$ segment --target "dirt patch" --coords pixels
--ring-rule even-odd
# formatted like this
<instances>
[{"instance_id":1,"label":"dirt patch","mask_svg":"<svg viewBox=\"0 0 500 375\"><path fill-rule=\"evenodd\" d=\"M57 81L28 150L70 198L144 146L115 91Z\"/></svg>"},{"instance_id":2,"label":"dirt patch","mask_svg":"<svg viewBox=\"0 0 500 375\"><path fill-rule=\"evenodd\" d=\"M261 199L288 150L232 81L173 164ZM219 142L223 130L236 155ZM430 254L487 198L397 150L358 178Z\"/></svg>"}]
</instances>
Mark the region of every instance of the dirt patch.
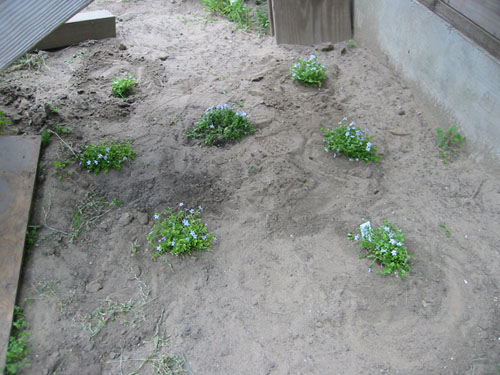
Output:
<instances>
[{"instance_id":1,"label":"dirt patch","mask_svg":"<svg viewBox=\"0 0 500 375\"><path fill-rule=\"evenodd\" d=\"M210 21L198 1L95 1L90 9L106 9L118 16L117 39L90 42L49 53L42 71L12 71L0 80L0 107L13 121L8 133L35 133L56 122L72 127L74 132L62 138L74 147L106 138L131 140L138 157L121 170L95 176L72 164L59 174L52 163L69 157L68 148L55 137L42 154L32 222L42 225L37 243L25 262L20 298L29 297L24 309L31 328L32 366L22 374L91 374L154 373L154 366L179 361L192 374L495 374L500 364L500 242L496 237L500 214L499 165L480 165L463 153L454 162L444 166L436 148L435 127L445 127L396 74L362 47L321 51L310 47L276 46L272 38L237 31L225 20ZM219 240L212 251L185 258L166 257L153 263L145 238L153 213L181 202L190 207L204 206L203 218ZM366 218L379 225L385 218L405 230L409 250L414 256L414 268L406 280L368 272L369 261L359 258L359 248L346 237ZM243 107L257 127L256 135L219 148L205 148L184 134L209 106L225 103ZM368 129L384 158L377 164L356 163L324 153L321 126L333 126L345 116ZM328 66L328 81L321 90L299 86L290 80L289 70L296 59L312 53ZM72 215L90 192L108 203L118 198L124 205L108 207L72 241ZM135 94L126 100L111 97L111 80L131 72L140 83ZM448 238L439 224L444 224L451 234Z\"/></svg>"}]
</instances>

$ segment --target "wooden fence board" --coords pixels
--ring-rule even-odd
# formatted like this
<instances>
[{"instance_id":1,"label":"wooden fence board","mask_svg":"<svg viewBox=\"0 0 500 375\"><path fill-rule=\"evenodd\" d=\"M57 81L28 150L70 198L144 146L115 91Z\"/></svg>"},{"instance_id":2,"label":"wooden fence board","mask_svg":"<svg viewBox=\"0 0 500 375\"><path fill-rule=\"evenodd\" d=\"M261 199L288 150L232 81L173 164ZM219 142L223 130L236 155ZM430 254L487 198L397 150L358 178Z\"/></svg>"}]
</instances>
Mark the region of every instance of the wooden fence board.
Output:
<instances>
[{"instance_id":1,"label":"wooden fence board","mask_svg":"<svg viewBox=\"0 0 500 375\"><path fill-rule=\"evenodd\" d=\"M0 141L0 373L4 367L13 316L13 310L16 298L23 254L26 231L28 223L40 148L40 137L21 137L1 136Z\"/></svg>"},{"instance_id":2,"label":"wooden fence board","mask_svg":"<svg viewBox=\"0 0 500 375\"><path fill-rule=\"evenodd\" d=\"M272 13L272 27L278 44L295 44L306 45L315 44L323 42L337 42L346 40L352 38L352 31L350 7L350 0L269 0L271 5Z\"/></svg>"}]
</instances>

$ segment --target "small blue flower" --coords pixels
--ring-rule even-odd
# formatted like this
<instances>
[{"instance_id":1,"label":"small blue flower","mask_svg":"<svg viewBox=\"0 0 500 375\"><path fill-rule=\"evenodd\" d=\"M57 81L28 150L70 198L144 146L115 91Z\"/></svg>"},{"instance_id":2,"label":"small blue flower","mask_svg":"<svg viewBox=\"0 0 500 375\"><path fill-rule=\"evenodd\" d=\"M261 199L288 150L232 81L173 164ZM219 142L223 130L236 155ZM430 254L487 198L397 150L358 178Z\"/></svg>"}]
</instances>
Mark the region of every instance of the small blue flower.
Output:
<instances>
[{"instance_id":1,"label":"small blue flower","mask_svg":"<svg viewBox=\"0 0 500 375\"><path fill-rule=\"evenodd\" d=\"M359 241L360 237L360 236L358 233L354 238L355 241Z\"/></svg>"},{"instance_id":2,"label":"small blue flower","mask_svg":"<svg viewBox=\"0 0 500 375\"><path fill-rule=\"evenodd\" d=\"M127 158L125 155L122 160L122 161L126 161L127 159Z\"/></svg>"},{"instance_id":3,"label":"small blue flower","mask_svg":"<svg viewBox=\"0 0 500 375\"><path fill-rule=\"evenodd\" d=\"M196 233L192 230L190 233L191 236L195 239L197 239L197 237Z\"/></svg>"},{"instance_id":4,"label":"small blue flower","mask_svg":"<svg viewBox=\"0 0 500 375\"><path fill-rule=\"evenodd\" d=\"M386 226L384 226L384 229L386 232L390 232L391 231L390 227Z\"/></svg>"},{"instance_id":5,"label":"small blue flower","mask_svg":"<svg viewBox=\"0 0 500 375\"><path fill-rule=\"evenodd\" d=\"M171 246L175 246L176 242L174 241L172 241L171 244Z\"/></svg>"},{"instance_id":6,"label":"small blue flower","mask_svg":"<svg viewBox=\"0 0 500 375\"><path fill-rule=\"evenodd\" d=\"M391 252L392 256L397 256L397 252L398 251L394 250Z\"/></svg>"},{"instance_id":7,"label":"small blue flower","mask_svg":"<svg viewBox=\"0 0 500 375\"><path fill-rule=\"evenodd\" d=\"M336 158L337 156L336 152L335 154L334 152L333 158Z\"/></svg>"},{"instance_id":8,"label":"small blue flower","mask_svg":"<svg viewBox=\"0 0 500 375\"><path fill-rule=\"evenodd\" d=\"M198 208L201 212L203 210L202 206L200 206L202 205L198 206Z\"/></svg>"},{"instance_id":9,"label":"small blue flower","mask_svg":"<svg viewBox=\"0 0 500 375\"><path fill-rule=\"evenodd\" d=\"M153 233L153 231L149 232L149 235L152 235Z\"/></svg>"},{"instance_id":10,"label":"small blue flower","mask_svg":"<svg viewBox=\"0 0 500 375\"><path fill-rule=\"evenodd\" d=\"M404 244L400 242L399 241L396 245L400 247L404 246L402 245Z\"/></svg>"},{"instance_id":11,"label":"small blue flower","mask_svg":"<svg viewBox=\"0 0 500 375\"><path fill-rule=\"evenodd\" d=\"M210 123L209 128L214 129L215 127L212 123L211 125Z\"/></svg>"},{"instance_id":12,"label":"small blue flower","mask_svg":"<svg viewBox=\"0 0 500 375\"><path fill-rule=\"evenodd\" d=\"M345 117L344 116L343 121L348 121L348 119L349 118Z\"/></svg>"},{"instance_id":13,"label":"small blue flower","mask_svg":"<svg viewBox=\"0 0 500 375\"><path fill-rule=\"evenodd\" d=\"M202 235L202 240L206 240L207 238L207 237L205 234L203 237Z\"/></svg>"},{"instance_id":14,"label":"small blue flower","mask_svg":"<svg viewBox=\"0 0 500 375\"><path fill-rule=\"evenodd\" d=\"M191 214L192 214L196 211L194 209L190 209L189 212Z\"/></svg>"},{"instance_id":15,"label":"small blue flower","mask_svg":"<svg viewBox=\"0 0 500 375\"><path fill-rule=\"evenodd\" d=\"M156 219L156 220L160 218L161 217L157 214L154 214L154 219Z\"/></svg>"},{"instance_id":16,"label":"small blue flower","mask_svg":"<svg viewBox=\"0 0 500 375\"><path fill-rule=\"evenodd\" d=\"M87 160L86 164L89 165L91 164L91 161L89 160Z\"/></svg>"},{"instance_id":17,"label":"small blue flower","mask_svg":"<svg viewBox=\"0 0 500 375\"><path fill-rule=\"evenodd\" d=\"M398 243L396 240L392 239L388 242L390 242L390 244L395 245Z\"/></svg>"},{"instance_id":18,"label":"small blue flower","mask_svg":"<svg viewBox=\"0 0 500 375\"><path fill-rule=\"evenodd\" d=\"M185 226L189 226L190 224L188 220L186 219L183 220L183 225Z\"/></svg>"},{"instance_id":19,"label":"small blue flower","mask_svg":"<svg viewBox=\"0 0 500 375\"><path fill-rule=\"evenodd\" d=\"M311 54L309 58L309 60L313 60L317 58L316 57L314 54Z\"/></svg>"},{"instance_id":20,"label":"small blue flower","mask_svg":"<svg viewBox=\"0 0 500 375\"><path fill-rule=\"evenodd\" d=\"M108 158L106 154L103 158L105 160L109 159Z\"/></svg>"},{"instance_id":21,"label":"small blue flower","mask_svg":"<svg viewBox=\"0 0 500 375\"><path fill-rule=\"evenodd\" d=\"M103 158L103 155L99 153L98 155L98 159Z\"/></svg>"},{"instance_id":22,"label":"small blue flower","mask_svg":"<svg viewBox=\"0 0 500 375\"><path fill-rule=\"evenodd\" d=\"M108 153L110 152L110 148L109 147L104 150Z\"/></svg>"},{"instance_id":23,"label":"small blue flower","mask_svg":"<svg viewBox=\"0 0 500 375\"><path fill-rule=\"evenodd\" d=\"M215 237L214 236L213 243L216 243L217 242L217 238Z\"/></svg>"},{"instance_id":24,"label":"small blue flower","mask_svg":"<svg viewBox=\"0 0 500 375\"><path fill-rule=\"evenodd\" d=\"M381 253L386 253L387 251L387 249L383 249L382 248Z\"/></svg>"},{"instance_id":25,"label":"small blue flower","mask_svg":"<svg viewBox=\"0 0 500 375\"><path fill-rule=\"evenodd\" d=\"M97 165L98 165L98 161L96 160L94 160L94 164Z\"/></svg>"},{"instance_id":26,"label":"small blue flower","mask_svg":"<svg viewBox=\"0 0 500 375\"><path fill-rule=\"evenodd\" d=\"M190 238L188 237L185 238L186 241L190 241Z\"/></svg>"},{"instance_id":27,"label":"small blue flower","mask_svg":"<svg viewBox=\"0 0 500 375\"><path fill-rule=\"evenodd\" d=\"M346 137L349 137L350 136L350 132L348 130L345 134Z\"/></svg>"},{"instance_id":28,"label":"small blue flower","mask_svg":"<svg viewBox=\"0 0 500 375\"><path fill-rule=\"evenodd\" d=\"M157 246L156 250L159 251L161 251L161 249L162 251L161 246Z\"/></svg>"},{"instance_id":29,"label":"small blue flower","mask_svg":"<svg viewBox=\"0 0 500 375\"><path fill-rule=\"evenodd\" d=\"M182 201L180 204L179 202L179 207L183 207L184 205L184 204Z\"/></svg>"}]
</instances>

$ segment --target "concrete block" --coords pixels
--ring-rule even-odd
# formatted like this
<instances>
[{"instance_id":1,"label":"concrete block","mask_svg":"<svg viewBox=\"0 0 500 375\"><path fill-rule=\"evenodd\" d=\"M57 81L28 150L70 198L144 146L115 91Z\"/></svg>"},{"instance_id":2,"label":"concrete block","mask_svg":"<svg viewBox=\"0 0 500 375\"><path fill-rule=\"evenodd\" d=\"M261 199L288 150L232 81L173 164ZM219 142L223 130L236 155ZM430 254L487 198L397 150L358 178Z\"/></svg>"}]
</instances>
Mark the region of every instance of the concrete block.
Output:
<instances>
[{"instance_id":1,"label":"concrete block","mask_svg":"<svg viewBox=\"0 0 500 375\"><path fill-rule=\"evenodd\" d=\"M86 40L93 39L102 39L116 37L116 27L115 25L116 17L108 11L103 10L87 12L79 13L60 26L37 44L34 48L43 50L46 49L60 48L79 43Z\"/></svg>"}]
</instances>

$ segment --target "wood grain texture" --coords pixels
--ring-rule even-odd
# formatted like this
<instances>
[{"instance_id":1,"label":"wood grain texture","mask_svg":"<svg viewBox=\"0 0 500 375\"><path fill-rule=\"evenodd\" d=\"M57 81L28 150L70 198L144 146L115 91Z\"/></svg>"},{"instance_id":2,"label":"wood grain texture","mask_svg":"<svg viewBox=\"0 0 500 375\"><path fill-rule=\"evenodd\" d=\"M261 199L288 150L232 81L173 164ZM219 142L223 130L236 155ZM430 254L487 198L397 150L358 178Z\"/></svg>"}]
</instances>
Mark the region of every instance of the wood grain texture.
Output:
<instances>
[{"instance_id":1,"label":"wood grain texture","mask_svg":"<svg viewBox=\"0 0 500 375\"><path fill-rule=\"evenodd\" d=\"M23 255L26 232L28 223L40 149L40 137L11 137L5 136L0 138L0 369L4 368L13 315L13 310L16 300L19 279Z\"/></svg>"},{"instance_id":2,"label":"wood grain texture","mask_svg":"<svg viewBox=\"0 0 500 375\"><path fill-rule=\"evenodd\" d=\"M346 40L352 38L352 32L350 6L350 0L270 0L273 18L272 22L275 36L278 44L295 44L306 45L315 44L323 42L337 42Z\"/></svg>"},{"instance_id":3,"label":"wood grain texture","mask_svg":"<svg viewBox=\"0 0 500 375\"><path fill-rule=\"evenodd\" d=\"M442 2L448 5L456 10L482 28L500 40L500 0L442 0Z\"/></svg>"}]
</instances>

